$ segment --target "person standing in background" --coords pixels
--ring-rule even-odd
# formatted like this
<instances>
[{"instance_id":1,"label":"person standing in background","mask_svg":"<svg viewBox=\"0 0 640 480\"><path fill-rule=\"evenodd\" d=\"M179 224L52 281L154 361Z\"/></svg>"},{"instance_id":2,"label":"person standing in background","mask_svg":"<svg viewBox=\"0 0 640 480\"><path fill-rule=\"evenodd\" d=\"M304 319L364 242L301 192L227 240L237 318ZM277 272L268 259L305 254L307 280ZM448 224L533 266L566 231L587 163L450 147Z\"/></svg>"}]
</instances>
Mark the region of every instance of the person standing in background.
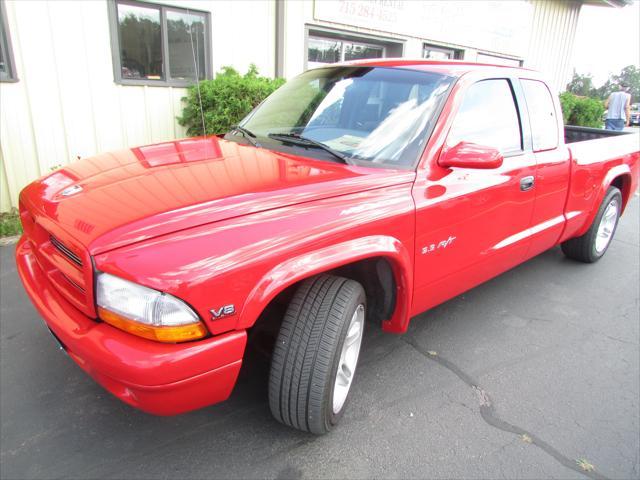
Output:
<instances>
[{"instance_id":1,"label":"person standing in background","mask_svg":"<svg viewBox=\"0 0 640 480\"><path fill-rule=\"evenodd\" d=\"M630 115L631 96L628 92L628 87L624 84L620 84L618 90L618 91L611 93L609 97L605 102L605 108L607 108L607 114L605 122L605 128L608 130L616 130L620 131L624 129L624 127L629 125Z\"/></svg>"}]
</instances>

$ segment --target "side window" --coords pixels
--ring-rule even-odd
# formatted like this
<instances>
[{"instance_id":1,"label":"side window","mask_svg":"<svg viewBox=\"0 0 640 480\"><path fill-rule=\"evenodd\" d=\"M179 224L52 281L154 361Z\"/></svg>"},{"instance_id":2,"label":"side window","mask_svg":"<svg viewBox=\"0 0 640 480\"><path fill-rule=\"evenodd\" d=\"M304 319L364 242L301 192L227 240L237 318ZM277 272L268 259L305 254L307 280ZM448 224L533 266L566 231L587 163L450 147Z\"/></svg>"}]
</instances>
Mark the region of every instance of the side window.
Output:
<instances>
[{"instance_id":1,"label":"side window","mask_svg":"<svg viewBox=\"0 0 640 480\"><path fill-rule=\"evenodd\" d=\"M447 142L451 147L462 141L496 148L503 153L512 153L522 150L521 129L512 91L507 79L493 79L481 81L471 86L467 92L450 130Z\"/></svg>"},{"instance_id":2,"label":"side window","mask_svg":"<svg viewBox=\"0 0 640 480\"><path fill-rule=\"evenodd\" d=\"M558 144L558 130L556 114L552 96L546 85L542 82L534 80L523 80L521 82L524 92L531 124L534 151L548 150L556 148Z\"/></svg>"}]
</instances>

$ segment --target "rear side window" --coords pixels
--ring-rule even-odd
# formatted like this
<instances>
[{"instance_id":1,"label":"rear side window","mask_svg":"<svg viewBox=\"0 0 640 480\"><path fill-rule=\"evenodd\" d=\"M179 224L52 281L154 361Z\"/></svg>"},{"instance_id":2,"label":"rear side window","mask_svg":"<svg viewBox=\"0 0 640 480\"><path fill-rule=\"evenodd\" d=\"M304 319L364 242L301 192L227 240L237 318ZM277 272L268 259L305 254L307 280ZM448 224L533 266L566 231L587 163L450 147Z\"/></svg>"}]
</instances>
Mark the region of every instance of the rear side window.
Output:
<instances>
[{"instance_id":1,"label":"rear side window","mask_svg":"<svg viewBox=\"0 0 640 480\"><path fill-rule=\"evenodd\" d=\"M534 151L539 151L553 149L557 147L558 143L558 130L556 114L552 96L548 88L543 82L534 80L521 80L531 123Z\"/></svg>"},{"instance_id":2,"label":"rear side window","mask_svg":"<svg viewBox=\"0 0 640 480\"><path fill-rule=\"evenodd\" d=\"M504 154L516 152L522 150L521 130L519 118L510 84L507 79L492 79L478 82L470 87L457 114L450 131L447 143L452 147L462 141L492 147L497 149Z\"/></svg>"}]
</instances>

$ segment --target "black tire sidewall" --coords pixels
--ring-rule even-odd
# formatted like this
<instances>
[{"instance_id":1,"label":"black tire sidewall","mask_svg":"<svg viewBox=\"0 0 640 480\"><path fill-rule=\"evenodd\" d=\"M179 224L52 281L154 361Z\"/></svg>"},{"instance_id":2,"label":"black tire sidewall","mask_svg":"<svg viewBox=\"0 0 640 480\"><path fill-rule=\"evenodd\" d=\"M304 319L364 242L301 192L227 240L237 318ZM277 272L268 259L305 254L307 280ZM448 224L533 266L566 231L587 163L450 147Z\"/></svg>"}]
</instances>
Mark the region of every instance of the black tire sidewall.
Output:
<instances>
[{"instance_id":1,"label":"black tire sidewall","mask_svg":"<svg viewBox=\"0 0 640 480\"><path fill-rule=\"evenodd\" d=\"M343 320L342 328L340 334L340 340L337 344L333 354L333 359L331 369L331 374L327 376L328 386L325 390L327 393L323 403L325 424L327 431L332 429L341 419L349 402L351 391L357 370L357 364L351 386L346 399L340 411L336 413L333 412L333 397L340 355L344 343L346 339L350 321L358 305L362 304L365 309L365 320L367 309L365 293L361 286L357 285L358 289L356 294L351 296L348 307L345 310L346 314ZM363 330L365 325L363 322Z\"/></svg>"}]
</instances>

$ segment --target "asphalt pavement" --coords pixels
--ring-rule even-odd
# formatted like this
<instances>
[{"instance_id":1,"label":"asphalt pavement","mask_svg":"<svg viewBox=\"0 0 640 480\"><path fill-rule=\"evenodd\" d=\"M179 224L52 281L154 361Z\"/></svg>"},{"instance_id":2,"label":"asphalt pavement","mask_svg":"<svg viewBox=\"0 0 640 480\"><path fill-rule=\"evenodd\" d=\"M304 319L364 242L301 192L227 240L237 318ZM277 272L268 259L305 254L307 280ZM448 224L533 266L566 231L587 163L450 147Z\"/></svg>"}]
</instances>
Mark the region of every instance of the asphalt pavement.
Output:
<instances>
[{"instance_id":1,"label":"asphalt pavement","mask_svg":"<svg viewBox=\"0 0 640 480\"><path fill-rule=\"evenodd\" d=\"M558 247L414 319L409 332L401 336L383 333L369 324L348 410L338 428L322 438L288 429L271 418L266 395L268 360L262 359L246 365L232 397L224 403L182 416L162 418L141 413L110 396L59 350L20 286L13 260L14 246L0 247L1 340L0 360L1 478L15 478L435 478L640 478L640 417L640 278L639 200L634 197L609 250L601 261L589 266L565 259Z\"/></svg>"}]
</instances>

